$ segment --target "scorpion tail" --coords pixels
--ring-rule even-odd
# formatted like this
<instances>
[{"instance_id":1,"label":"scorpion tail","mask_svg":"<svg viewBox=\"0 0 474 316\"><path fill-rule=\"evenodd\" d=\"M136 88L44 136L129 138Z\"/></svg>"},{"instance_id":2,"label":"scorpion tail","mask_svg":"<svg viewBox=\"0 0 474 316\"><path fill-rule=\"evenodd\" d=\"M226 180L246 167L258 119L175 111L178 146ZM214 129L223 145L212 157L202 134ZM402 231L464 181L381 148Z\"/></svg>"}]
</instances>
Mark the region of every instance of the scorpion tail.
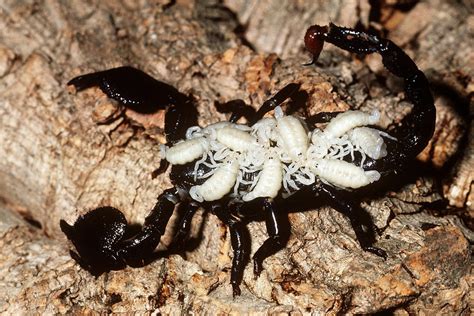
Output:
<instances>
[{"instance_id":1,"label":"scorpion tail","mask_svg":"<svg viewBox=\"0 0 474 316\"><path fill-rule=\"evenodd\" d=\"M333 24L327 26L312 25L307 31L305 37L305 46L313 55L313 62L317 59L323 47L325 41L333 44L344 50L359 54L379 53L382 57L383 64L392 74L404 80L406 98L414 105L412 111L404 118L399 126L388 132L398 140L394 141L388 140L389 150L393 153L378 161L372 161L372 165L363 166L369 169L374 167L378 170L388 172L400 168L404 162L413 158L425 148L432 136L435 128L436 112L432 95L429 88L429 83L423 72L419 70L413 60L399 47L391 41L360 31L348 28L339 27Z\"/></svg>"}]
</instances>

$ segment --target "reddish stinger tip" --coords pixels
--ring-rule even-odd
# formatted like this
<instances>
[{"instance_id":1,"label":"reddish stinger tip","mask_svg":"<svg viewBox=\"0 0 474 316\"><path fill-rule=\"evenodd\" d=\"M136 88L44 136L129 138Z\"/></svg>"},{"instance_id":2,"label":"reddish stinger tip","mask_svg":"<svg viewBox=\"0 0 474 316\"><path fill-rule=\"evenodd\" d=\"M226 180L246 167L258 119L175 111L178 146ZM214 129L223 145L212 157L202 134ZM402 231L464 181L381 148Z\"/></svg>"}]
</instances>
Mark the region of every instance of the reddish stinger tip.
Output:
<instances>
[{"instance_id":1,"label":"reddish stinger tip","mask_svg":"<svg viewBox=\"0 0 474 316\"><path fill-rule=\"evenodd\" d=\"M324 40L326 35L328 31L328 26L312 25L314 26L310 26L306 32L304 39L306 49L313 55L312 64L318 59L319 55L322 50L324 44Z\"/></svg>"}]
</instances>

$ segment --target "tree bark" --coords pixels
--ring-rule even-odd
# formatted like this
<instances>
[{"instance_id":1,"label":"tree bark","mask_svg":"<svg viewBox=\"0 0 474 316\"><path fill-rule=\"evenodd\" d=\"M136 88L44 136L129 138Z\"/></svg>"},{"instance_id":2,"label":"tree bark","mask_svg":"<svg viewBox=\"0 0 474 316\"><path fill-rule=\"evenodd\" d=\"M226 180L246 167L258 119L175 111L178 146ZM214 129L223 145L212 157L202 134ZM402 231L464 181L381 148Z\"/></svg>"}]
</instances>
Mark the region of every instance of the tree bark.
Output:
<instances>
[{"instance_id":1,"label":"tree bark","mask_svg":"<svg viewBox=\"0 0 474 316\"><path fill-rule=\"evenodd\" d=\"M132 1L0 1L0 266L0 313L50 313L123 312L200 313L372 313L389 310L399 313L421 313L468 314L472 289L473 133L468 117L472 117L473 58L472 53L473 27L472 10L467 3L435 0L411 4L408 8L390 0L375 9L366 1L250 1ZM409 171L390 190L365 198L362 206L370 212L381 234L376 245L390 253L387 261L361 250L347 218L316 201L312 210L288 209L293 232L286 248L266 260L261 277L254 279L250 263L245 270L241 296L233 298L229 281L232 252L229 233L215 216L201 212L194 218L192 236L201 241L184 255L170 255L142 268L114 271L95 278L79 267L68 254L71 245L59 229L60 218L70 222L94 207L109 205L122 209L130 223L142 223L160 193L171 186L167 173L152 180L151 174L160 163L159 146L162 141L163 113L146 117L127 112L128 119L119 119L110 124L98 124L117 107L96 88L76 94L66 88L66 82L76 75L122 65L133 65L195 97L201 126L227 118L214 110L214 103L240 98L256 107L289 82L299 82L309 95L308 112L380 109L383 127L400 120L411 106L404 101L401 85L383 70L375 56L360 60L332 47L322 53L319 67L301 67L309 57L303 51L302 39L307 26L332 21L345 26L365 25L388 31L388 36L407 50L427 74L435 89L438 122L434 139ZM247 225L252 237L252 254L267 237L263 221ZM165 247L171 240L174 217L161 246Z\"/></svg>"}]
</instances>

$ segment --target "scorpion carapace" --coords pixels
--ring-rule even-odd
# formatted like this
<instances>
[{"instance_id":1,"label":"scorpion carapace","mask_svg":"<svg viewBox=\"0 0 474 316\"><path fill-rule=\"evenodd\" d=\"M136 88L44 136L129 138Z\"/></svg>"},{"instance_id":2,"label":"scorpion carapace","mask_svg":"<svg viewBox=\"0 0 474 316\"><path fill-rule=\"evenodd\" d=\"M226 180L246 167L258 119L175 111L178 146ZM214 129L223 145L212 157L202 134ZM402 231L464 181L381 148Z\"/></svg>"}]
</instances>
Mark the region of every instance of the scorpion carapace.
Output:
<instances>
[{"instance_id":1,"label":"scorpion carapace","mask_svg":"<svg viewBox=\"0 0 474 316\"><path fill-rule=\"evenodd\" d=\"M130 67L123 67L78 77L69 82L79 90L92 86L99 86L107 95L140 112L150 112L165 106L169 107L167 117L175 117L179 136L167 132L168 145L161 145L162 160L172 165L170 177L174 187L163 191L139 232L130 236L127 232L129 225L121 212L112 207L100 207L78 218L73 226L61 221L61 229L74 244L77 252L71 251L72 257L94 275L147 261L155 250L177 204L185 210L175 238L178 244L186 239L192 218L199 207L211 211L229 228L234 255L231 270L231 282L234 295L239 295L243 272L250 252L249 236L245 227L246 219L241 217L244 211L261 209L269 237L253 255L255 276L260 274L264 260L284 247L291 233L287 216L288 201L305 195L322 200L349 218L359 243L363 249L382 257L388 256L385 251L374 246L376 236L371 218L359 205L352 193L400 170L408 159L412 159L423 149L432 136L435 122L435 110L426 77L402 50L390 41L359 31L332 25L326 26L311 26L304 37L306 46L316 60L326 41L357 54L380 53L387 69L405 81L407 99L413 103L413 108L398 127L385 132L375 128L380 116L378 112L349 111L341 113L323 112L307 118L284 114L280 104L301 94L300 84L290 83L263 104L257 111L239 99L217 106L220 111L231 113L230 120L203 127L191 126L183 127L187 111L195 111L193 102L174 88ZM173 122L169 119L165 122L167 131L173 130ZM248 124L237 124L240 117L245 117ZM323 129L316 128L316 123L328 123ZM273 110L274 115L264 115Z\"/></svg>"}]
</instances>

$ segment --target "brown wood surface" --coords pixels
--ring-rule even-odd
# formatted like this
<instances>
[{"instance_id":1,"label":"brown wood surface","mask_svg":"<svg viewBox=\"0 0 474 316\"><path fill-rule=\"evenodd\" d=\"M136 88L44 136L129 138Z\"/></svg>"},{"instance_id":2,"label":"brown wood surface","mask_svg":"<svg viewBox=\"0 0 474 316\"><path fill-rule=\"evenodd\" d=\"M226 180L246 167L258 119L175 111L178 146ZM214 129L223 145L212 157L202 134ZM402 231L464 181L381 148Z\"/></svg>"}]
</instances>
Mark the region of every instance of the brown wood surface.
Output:
<instances>
[{"instance_id":1,"label":"brown wood surface","mask_svg":"<svg viewBox=\"0 0 474 316\"><path fill-rule=\"evenodd\" d=\"M18 1L0 0L0 313L87 313L91 312L188 313L325 314L391 312L398 314L469 314L472 303L473 181L474 133L470 122L473 112L474 14L470 1L415 0L357 1L273 1L267 0L181 1ZM300 82L309 95L309 112L379 108L384 126L399 120L409 108L400 85L380 65L379 57L370 56L360 60L327 44L319 67L302 67L309 57L303 50L302 36L310 24L331 22L347 26L360 25L384 32L412 56L431 81L436 101L438 123L434 139L418 159L430 171L404 177L397 188L366 199L361 205L370 211L381 234L376 245L390 253L387 261L361 250L347 218L322 205L308 212L291 211L292 235L286 248L265 261L262 275L254 280L250 263L245 270L241 296L233 299L229 282L232 253L228 231L213 214L199 214L193 222L193 235L202 239L198 246L184 256L175 255L160 259L143 268L115 271L95 278L79 267L67 253L71 246L59 229L60 218L72 223L78 215L103 204L121 208L130 222L141 223L159 194L171 185L166 174L152 180L151 173L160 164L159 147L162 138L163 112L148 118L129 113L130 119L103 125L96 124L113 113L115 105L96 88L77 94L66 88L66 82L76 75L126 64L135 66L195 97L202 125L226 118L215 112L214 102L240 98L256 106L289 82ZM264 222L250 223L253 252L266 238ZM171 241L169 232L163 237L163 248Z\"/></svg>"}]
</instances>

